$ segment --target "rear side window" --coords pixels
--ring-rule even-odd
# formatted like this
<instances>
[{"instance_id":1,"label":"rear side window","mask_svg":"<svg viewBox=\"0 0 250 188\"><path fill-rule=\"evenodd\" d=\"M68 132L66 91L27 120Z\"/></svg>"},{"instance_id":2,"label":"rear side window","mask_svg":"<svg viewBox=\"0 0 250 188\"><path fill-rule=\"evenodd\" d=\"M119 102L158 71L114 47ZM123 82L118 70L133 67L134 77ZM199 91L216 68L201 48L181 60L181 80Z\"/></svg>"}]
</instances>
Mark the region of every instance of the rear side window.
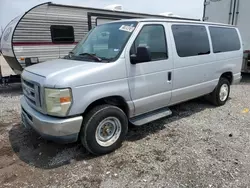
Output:
<instances>
[{"instance_id":1,"label":"rear side window","mask_svg":"<svg viewBox=\"0 0 250 188\"><path fill-rule=\"evenodd\" d=\"M163 26L161 25L145 25L140 32L135 41L131 49L130 53L132 54L136 54L136 51L137 47L141 46L145 46L148 47L151 53L152 62L153 61L154 61L166 59L168 58L167 50L167 46L165 34L165 30Z\"/></svg>"},{"instance_id":2,"label":"rear side window","mask_svg":"<svg viewBox=\"0 0 250 188\"><path fill-rule=\"evenodd\" d=\"M52 42L55 43L59 44L62 43L73 43L74 41L74 30L72 26L55 25L52 25L50 29L51 30L51 34Z\"/></svg>"},{"instance_id":3,"label":"rear side window","mask_svg":"<svg viewBox=\"0 0 250 188\"><path fill-rule=\"evenodd\" d=\"M172 25L172 30L174 37L177 52L180 57L196 56L201 55L210 54L210 49L208 35L205 26L189 25Z\"/></svg>"},{"instance_id":4,"label":"rear side window","mask_svg":"<svg viewBox=\"0 0 250 188\"><path fill-rule=\"evenodd\" d=\"M241 46L238 34L235 28L227 28L210 26L209 29L212 41L213 49L214 53L217 53L226 52L240 50Z\"/></svg>"}]
</instances>

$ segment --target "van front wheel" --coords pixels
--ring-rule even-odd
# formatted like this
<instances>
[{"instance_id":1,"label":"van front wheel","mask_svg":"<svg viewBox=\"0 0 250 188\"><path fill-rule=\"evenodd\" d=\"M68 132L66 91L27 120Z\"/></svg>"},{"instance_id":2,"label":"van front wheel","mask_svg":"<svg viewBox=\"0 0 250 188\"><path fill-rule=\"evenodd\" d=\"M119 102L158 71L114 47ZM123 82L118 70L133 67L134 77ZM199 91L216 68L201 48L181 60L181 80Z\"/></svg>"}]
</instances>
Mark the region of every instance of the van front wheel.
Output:
<instances>
[{"instance_id":1,"label":"van front wheel","mask_svg":"<svg viewBox=\"0 0 250 188\"><path fill-rule=\"evenodd\" d=\"M221 77L217 86L213 92L211 94L211 102L216 106L220 106L224 105L227 101L229 97L230 91L230 84L228 80L228 79L222 77L222 79Z\"/></svg>"},{"instance_id":2,"label":"van front wheel","mask_svg":"<svg viewBox=\"0 0 250 188\"><path fill-rule=\"evenodd\" d=\"M93 154L98 155L109 153L115 150L120 147L123 140L127 132L128 128L128 122L127 117L123 111L119 108L115 106L109 105L101 105L94 108L90 111L87 114L84 118L84 123L83 121L82 129L80 135L81 141L87 150Z\"/></svg>"}]
</instances>

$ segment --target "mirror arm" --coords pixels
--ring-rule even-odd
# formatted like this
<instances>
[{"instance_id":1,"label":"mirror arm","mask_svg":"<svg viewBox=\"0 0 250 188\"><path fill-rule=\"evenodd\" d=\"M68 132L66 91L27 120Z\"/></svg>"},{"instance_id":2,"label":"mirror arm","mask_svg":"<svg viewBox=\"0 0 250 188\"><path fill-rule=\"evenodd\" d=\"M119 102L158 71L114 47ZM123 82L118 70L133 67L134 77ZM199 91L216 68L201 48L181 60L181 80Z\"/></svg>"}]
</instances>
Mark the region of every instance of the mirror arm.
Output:
<instances>
[{"instance_id":1,"label":"mirror arm","mask_svg":"<svg viewBox=\"0 0 250 188\"><path fill-rule=\"evenodd\" d=\"M130 60L131 64L136 64L137 62L136 61L137 57L136 54L132 54L131 56L130 54Z\"/></svg>"}]
</instances>

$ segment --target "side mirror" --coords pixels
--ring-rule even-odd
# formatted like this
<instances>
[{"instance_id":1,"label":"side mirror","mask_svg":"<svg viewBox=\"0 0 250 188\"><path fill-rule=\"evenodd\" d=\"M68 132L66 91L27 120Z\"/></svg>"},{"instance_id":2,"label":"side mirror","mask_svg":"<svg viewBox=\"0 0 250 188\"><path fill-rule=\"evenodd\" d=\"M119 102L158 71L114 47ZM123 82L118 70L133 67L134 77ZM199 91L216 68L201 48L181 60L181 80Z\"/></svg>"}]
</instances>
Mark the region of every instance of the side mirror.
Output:
<instances>
[{"instance_id":1,"label":"side mirror","mask_svg":"<svg viewBox=\"0 0 250 188\"><path fill-rule=\"evenodd\" d=\"M150 51L147 47L143 46L139 47L137 47L137 52L136 56L135 54L132 54L130 57L131 64L135 64L140 63L147 62L151 61L151 55Z\"/></svg>"}]
</instances>

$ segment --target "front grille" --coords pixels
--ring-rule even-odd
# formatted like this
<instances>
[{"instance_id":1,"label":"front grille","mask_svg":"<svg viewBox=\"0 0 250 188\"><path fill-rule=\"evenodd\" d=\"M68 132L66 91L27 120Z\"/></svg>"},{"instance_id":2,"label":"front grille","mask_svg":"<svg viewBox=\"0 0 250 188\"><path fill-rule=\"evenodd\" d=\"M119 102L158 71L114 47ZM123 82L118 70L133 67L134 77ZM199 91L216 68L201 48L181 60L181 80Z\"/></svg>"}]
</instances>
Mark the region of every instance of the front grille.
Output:
<instances>
[{"instance_id":1,"label":"front grille","mask_svg":"<svg viewBox=\"0 0 250 188\"><path fill-rule=\"evenodd\" d=\"M39 85L33 82L23 79L22 78L22 83L23 93L26 99L29 103L31 105L37 109L40 109L41 107L40 93L40 89Z\"/></svg>"}]
</instances>

